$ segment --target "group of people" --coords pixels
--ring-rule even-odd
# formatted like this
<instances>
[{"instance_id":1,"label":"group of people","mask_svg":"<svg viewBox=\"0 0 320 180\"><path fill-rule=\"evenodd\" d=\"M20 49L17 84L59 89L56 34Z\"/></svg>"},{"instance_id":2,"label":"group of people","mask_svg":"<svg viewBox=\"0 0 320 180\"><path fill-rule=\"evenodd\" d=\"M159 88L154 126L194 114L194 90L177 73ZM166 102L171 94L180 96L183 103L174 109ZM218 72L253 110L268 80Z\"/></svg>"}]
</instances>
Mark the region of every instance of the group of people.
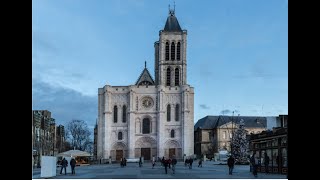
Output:
<instances>
[{"instance_id":1,"label":"group of people","mask_svg":"<svg viewBox=\"0 0 320 180\"><path fill-rule=\"evenodd\" d=\"M177 163L177 159L173 156L171 160L171 158L166 158L164 157L160 160L159 156L157 160L161 162L161 166L164 166L166 175L168 171L167 168L172 169L172 173L175 174L175 167ZM250 171L252 170L253 175L257 178L257 172L258 166L262 164L261 163L259 157L257 157L255 153L250 157ZM234 167L235 162L235 158L231 155L227 160L227 164L229 168L229 174L232 175ZM269 174L269 167L268 169L270 159L266 152L265 154L264 152L264 160L263 164L265 168L265 172ZM61 167L60 174L62 174L63 168L66 176L66 167L68 166L68 162L64 157L61 162ZM70 163L72 174L75 174L75 170L76 162L75 158L70 159ZM185 160L185 166L189 165L189 169L193 169L192 168L193 159L190 157ZM125 167L127 162L126 158L121 158L120 163L121 167ZM152 162L152 168L154 168L156 162L155 157L153 157ZM142 159L140 156L139 163L139 167L142 167ZM202 158L201 160L200 158L198 167L202 167Z\"/></svg>"},{"instance_id":2,"label":"group of people","mask_svg":"<svg viewBox=\"0 0 320 180\"><path fill-rule=\"evenodd\" d=\"M60 174L62 174L63 168L66 176L66 167L68 166L68 162L64 157L61 162L61 167ZM75 174L75 171L76 161L73 157L70 161L70 163L72 174Z\"/></svg>"},{"instance_id":3,"label":"group of people","mask_svg":"<svg viewBox=\"0 0 320 180\"><path fill-rule=\"evenodd\" d=\"M122 167L126 166L127 161L126 158L121 158L120 161L120 166Z\"/></svg>"},{"instance_id":4,"label":"group of people","mask_svg":"<svg viewBox=\"0 0 320 180\"><path fill-rule=\"evenodd\" d=\"M190 157L186 159L185 162L185 166L188 166L190 170L191 169L192 169L193 158ZM202 163L202 162L201 161L201 163ZM201 164L201 166L202 166L202 165Z\"/></svg>"},{"instance_id":5,"label":"group of people","mask_svg":"<svg viewBox=\"0 0 320 180\"><path fill-rule=\"evenodd\" d=\"M257 170L259 165L261 165L260 158L256 156L255 152L250 158L250 170L256 178L257 176ZM234 157L232 155L228 158L227 163L227 164L229 168L229 174L232 175L234 167L235 161ZM270 159L266 152L265 154L264 152L263 164L265 169L266 174L267 173L269 173L269 165Z\"/></svg>"},{"instance_id":6,"label":"group of people","mask_svg":"<svg viewBox=\"0 0 320 180\"><path fill-rule=\"evenodd\" d=\"M261 163L259 157L256 156L256 153L252 153L254 154L250 157L250 167L252 167L252 172L255 177L257 177L257 170L259 165L261 165ZM269 173L269 165L270 159L268 155L266 154L268 153L264 153L264 159L263 157L264 161L263 164L265 168L265 172L268 173Z\"/></svg>"},{"instance_id":7,"label":"group of people","mask_svg":"<svg viewBox=\"0 0 320 180\"><path fill-rule=\"evenodd\" d=\"M172 173L175 174L175 167L177 163L177 161L175 157L173 156L171 160L171 158L167 158L163 157L161 161L162 166L164 166L165 170L166 175L167 173L167 169L169 166L169 169L172 169Z\"/></svg>"}]
</instances>

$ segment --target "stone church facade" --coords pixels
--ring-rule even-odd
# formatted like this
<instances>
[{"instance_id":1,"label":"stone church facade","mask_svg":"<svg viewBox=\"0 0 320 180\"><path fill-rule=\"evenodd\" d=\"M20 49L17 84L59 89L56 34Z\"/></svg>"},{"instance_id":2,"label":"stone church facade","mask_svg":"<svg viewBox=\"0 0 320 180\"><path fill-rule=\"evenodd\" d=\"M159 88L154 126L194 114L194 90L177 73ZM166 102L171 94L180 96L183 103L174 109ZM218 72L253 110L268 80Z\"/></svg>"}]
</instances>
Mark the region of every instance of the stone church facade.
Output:
<instances>
[{"instance_id":1,"label":"stone church facade","mask_svg":"<svg viewBox=\"0 0 320 180\"><path fill-rule=\"evenodd\" d=\"M155 79L153 79L145 64L145 67L134 85L124 86L116 86L106 85L98 90L98 121L97 144L97 159L107 159L110 157L114 160L119 160L124 157L127 158L138 158L143 156L145 160L151 160L153 156L158 157L172 157L173 155L178 159L182 159L184 155L189 156L194 154L194 88L187 84L187 60L186 56L187 42L187 30L182 30L175 15L175 10L169 10L169 14L164 29L159 31L159 40L154 43L155 53Z\"/></svg>"}]
</instances>

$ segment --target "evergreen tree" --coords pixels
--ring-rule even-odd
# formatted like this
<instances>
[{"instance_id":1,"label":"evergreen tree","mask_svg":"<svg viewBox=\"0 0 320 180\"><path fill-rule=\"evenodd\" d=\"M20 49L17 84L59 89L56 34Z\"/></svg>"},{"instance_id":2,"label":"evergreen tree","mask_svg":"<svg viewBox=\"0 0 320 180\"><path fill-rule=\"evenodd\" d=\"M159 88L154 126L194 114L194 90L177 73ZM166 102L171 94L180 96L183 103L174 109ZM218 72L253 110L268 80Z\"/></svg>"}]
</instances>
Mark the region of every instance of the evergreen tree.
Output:
<instances>
[{"instance_id":1,"label":"evergreen tree","mask_svg":"<svg viewBox=\"0 0 320 180\"><path fill-rule=\"evenodd\" d=\"M238 128L234 133L231 142L231 153L238 162L246 162L247 160L247 156L248 142L246 138L246 131L244 128L244 122L242 118L241 120Z\"/></svg>"}]
</instances>

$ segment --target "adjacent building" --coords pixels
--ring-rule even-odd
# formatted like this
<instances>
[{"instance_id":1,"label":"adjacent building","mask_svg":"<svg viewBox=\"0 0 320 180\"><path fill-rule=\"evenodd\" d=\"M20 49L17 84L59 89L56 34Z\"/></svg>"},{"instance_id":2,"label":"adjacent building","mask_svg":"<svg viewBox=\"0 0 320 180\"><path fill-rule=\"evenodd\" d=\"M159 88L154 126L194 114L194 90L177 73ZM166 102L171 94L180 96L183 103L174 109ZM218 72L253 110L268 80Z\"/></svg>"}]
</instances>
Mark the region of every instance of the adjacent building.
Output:
<instances>
[{"instance_id":1,"label":"adjacent building","mask_svg":"<svg viewBox=\"0 0 320 180\"><path fill-rule=\"evenodd\" d=\"M264 131L258 134L251 135L249 144L251 154L255 153L259 158L262 165L258 167L258 172L265 172L265 167L263 166L264 162L264 154L266 153L270 159L268 168L270 173L278 173L287 174L288 170L288 127L287 128L288 122L288 115L280 115L276 118L278 127L275 127L271 130Z\"/></svg>"},{"instance_id":2,"label":"adjacent building","mask_svg":"<svg viewBox=\"0 0 320 180\"><path fill-rule=\"evenodd\" d=\"M226 151L230 152L231 148L230 143L232 139L232 136L236 129L238 128L240 120L243 119L245 125L244 126L248 134L254 134L259 133L266 129L267 125L267 117L251 116L207 116L199 120L198 120L194 127L195 131L194 132L194 151L197 156L205 155L208 157L213 157L215 153L219 153L221 151Z\"/></svg>"},{"instance_id":3,"label":"adjacent building","mask_svg":"<svg viewBox=\"0 0 320 180\"><path fill-rule=\"evenodd\" d=\"M127 158L138 158L142 156L145 160L149 160L153 157L170 157L174 156L179 159L194 154L194 133L194 88L188 84L187 77L187 30L182 30L179 23L174 10L169 10L169 14L163 30L159 30L159 40L154 43L154 49L155 59L154 64L155 70L154 74L155 78L152 77L145 63L145 67L142 71L135 84L127 86L116 86L106 85L98 89L98 120L97 143L97 155L98 159L106 159L119 160L124 157Z\"/></svg>"},{"instance_id":4,"label":"adjacent building","mask_svg":"<svg viewBox=\"0 0 320 180\"><path fill-rule=\"evenodd\" d=\"M65 150L64 147L65 138L64 127L63 125L56 126L55 121L55 119L51 117L51 112L47 110L33 110L32 113L32 141L33 165L37 166L41 166L40 165L41 156L45 155L46 156L53 156L56 154Z\"/></svg>"}]
</instances>

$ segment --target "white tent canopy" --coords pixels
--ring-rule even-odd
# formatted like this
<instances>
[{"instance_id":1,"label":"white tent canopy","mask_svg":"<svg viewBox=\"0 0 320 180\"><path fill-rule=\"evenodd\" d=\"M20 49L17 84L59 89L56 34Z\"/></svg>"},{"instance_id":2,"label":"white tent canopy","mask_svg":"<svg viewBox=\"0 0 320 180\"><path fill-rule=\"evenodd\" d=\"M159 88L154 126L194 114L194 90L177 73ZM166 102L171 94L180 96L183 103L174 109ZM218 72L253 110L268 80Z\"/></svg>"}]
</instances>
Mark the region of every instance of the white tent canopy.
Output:
<instances>
[{"instance_id":1,"label":"white tent canopy","mask_svg":"<svg viewBox=\"0 0 320 180\"><path fill-rule=\"evenodd\" d=\"M85 156L91 156L88 152L77 150L68 150L70 151L63 152L56 155L58 157L62 157L60 156L65 157L70 157Z\"/></svg>"}]
</instances>

